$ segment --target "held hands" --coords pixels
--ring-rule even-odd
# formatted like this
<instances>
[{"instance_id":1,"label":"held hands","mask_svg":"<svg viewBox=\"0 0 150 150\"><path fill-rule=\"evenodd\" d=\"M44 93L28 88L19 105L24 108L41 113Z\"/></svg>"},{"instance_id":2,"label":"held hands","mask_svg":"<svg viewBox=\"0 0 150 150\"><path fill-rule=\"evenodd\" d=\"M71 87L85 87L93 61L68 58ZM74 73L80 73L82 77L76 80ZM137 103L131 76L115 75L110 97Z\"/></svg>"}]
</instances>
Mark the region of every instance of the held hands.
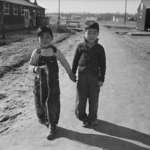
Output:
<instances>
[{"instance_id":1,"label":"held hands","mask_svg":"<svg viewBox=\"0 0 150 150\"><path fill-rule=\"evenodd\" d=\"M103 86L103 82L102 81L98 81L98 86L101 87Z\"/></svg>"},{"instance_id":2,"label":"held hands","mask_svg":"<svg viewBox=\"0 0 150 150\"><path fill-rule=\"evenodd\" d=\"M72 80L74 82L78 81L76 80L76 76L72 73L67 74L69 75L70 80Z\"/></svg>"}]
</instances>

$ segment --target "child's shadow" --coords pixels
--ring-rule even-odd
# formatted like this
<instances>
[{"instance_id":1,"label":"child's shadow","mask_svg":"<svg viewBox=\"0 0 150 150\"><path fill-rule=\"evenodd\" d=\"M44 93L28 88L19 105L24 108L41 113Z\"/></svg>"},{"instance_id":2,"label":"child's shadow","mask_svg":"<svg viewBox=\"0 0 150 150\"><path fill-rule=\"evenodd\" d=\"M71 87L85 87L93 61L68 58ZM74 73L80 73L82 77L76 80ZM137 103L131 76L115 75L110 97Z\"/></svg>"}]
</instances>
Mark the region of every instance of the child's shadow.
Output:
<instances>
[{"instance_id":1,"label":"child's shadow","mask_svg":"<svg viewBox=\"0 0 150 150\"><path fill-rule=\"evenodd\" d=\"M120 149L123 150L150 150L150 149L142 147L128 141L126 141L122 139L118 139L118 137L120 138L124 138L129 140L133 140L144 143L144 144L149 145L150 145L150 136L136 131L134 130L123 127L118 126L104 121L100 121L99 119L99 125L92 128L96 131L107 134L107 135L89 134L82 133L58 127L59 132L57 134L56 138L62 138L62 137L75 141L80 142L87 145L91 146L95 146L103 149L112 150ZM111 137L114 136L116 137ZM112 136L109 136L110 135Z\"/></svg>"},{"instance_id":2,"label":"child's shadow","mask_svg":"<svg viewBox=\"0 0 150 150\"><path fill-rule=\"evenodd\" d=\"M143 143L144 144L150 146L150 135L148 135L144 133L139 132L135 130L120 126L104 121L100 120L98 120L98 126L93 126L92 129L94 129L94 130L99 132L102 133L113 136L126 139L131 140L132 140Z\"/></svg>"}]
</instances>

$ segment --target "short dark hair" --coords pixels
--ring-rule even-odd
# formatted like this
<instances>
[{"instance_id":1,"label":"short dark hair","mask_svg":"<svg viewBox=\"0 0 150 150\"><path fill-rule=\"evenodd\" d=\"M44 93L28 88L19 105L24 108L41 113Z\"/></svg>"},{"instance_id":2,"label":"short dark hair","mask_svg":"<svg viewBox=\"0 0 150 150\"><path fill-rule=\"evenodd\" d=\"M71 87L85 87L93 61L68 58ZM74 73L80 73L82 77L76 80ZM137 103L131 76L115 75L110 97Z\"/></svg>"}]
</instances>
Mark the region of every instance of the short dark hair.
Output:
<instances>
[{"instance_id":1,"label":"short dark hair","mask_svg":"<svg viewBox=\"0 0 150 150\"><path fill-rule=\"evenodd\" d=\"M53 39L53 34L51 28L48 26L40 26L37 30L37 37L41 36L43 33L49 33L52 37Z\"/></svg>"},{"instance_id":2,"label":"short dark hair","mask_svg":"<svg viewBox=\"0 0 150 150\"><path fill-rule=\"evenodd\" d=\"M85 31L89 29L96 29L99 33L99 24L95 21L91 20L87 20L89 21L86 21L84 25L84 29Z\"/></svg>"}]
</instances>

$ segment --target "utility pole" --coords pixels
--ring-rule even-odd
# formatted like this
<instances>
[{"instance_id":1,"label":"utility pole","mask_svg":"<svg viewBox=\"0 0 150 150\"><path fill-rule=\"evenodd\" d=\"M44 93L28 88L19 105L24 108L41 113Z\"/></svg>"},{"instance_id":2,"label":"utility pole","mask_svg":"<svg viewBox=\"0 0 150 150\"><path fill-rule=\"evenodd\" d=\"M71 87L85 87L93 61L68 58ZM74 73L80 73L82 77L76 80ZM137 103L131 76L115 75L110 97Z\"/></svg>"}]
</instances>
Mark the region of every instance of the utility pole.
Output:
<instances>
[{"instance_id":1,"label":"utility pole","mask_svg":"<svg viewBox=\"0 0 150 150\"><path fill-rule=\"evenodd\" d=\"M58 13L58 20L57 25L61 24L60 23L60 0L59 0Z\"/></svg>"},{"instance_id":2,"label":"utility pole","mask_svg":"<svg viewBox=\"0 0 150 150\"><path fill-rule=\"evenodd\" d=\"M127 4L127 0L125 0L125 9L124 20L124 24L125 26L126 18L126 14Z\"/></svg>"}]
</instances>

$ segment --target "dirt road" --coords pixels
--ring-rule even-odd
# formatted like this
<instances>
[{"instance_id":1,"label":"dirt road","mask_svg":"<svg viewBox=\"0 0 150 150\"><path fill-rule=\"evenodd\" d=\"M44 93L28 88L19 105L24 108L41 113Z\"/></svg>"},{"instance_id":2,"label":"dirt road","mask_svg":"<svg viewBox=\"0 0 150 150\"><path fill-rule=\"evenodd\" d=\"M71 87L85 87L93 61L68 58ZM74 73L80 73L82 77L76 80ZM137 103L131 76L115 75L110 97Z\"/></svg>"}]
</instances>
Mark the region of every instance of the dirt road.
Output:
<instances>
[{"instance_id":1,"label":"dirt road","mask_svg":"<svg viewBox=\"0 0 150 150\"><path fill-rule=\"evenodd\" d=\"M0 103L6 106L0 106L7 110L10 105L12 100L13 104L13 108L9 110L9 113L13 112L12 117L7 121L0 124L2 128L7 130L0 134L0 150L150 150L150 81L150 70L147 61L142 60L138 57L122 43L121 39L117 35L102 26L99 38L100 38L99 42L104 46L106 52L107 62L106 80L100 94L98 118L99 125L95 127L85 128L82 127L82 122L76 119L74 113L76 84L72 83L69 79L61 65L60 68L61 103L61 112L57 135L55 139L51 141L46 140L46 136L48 129L44 126L38 123L35 112L32 89L33 81L33 75L29 74L27 68L27 64L15 70L14 74L6 74L1 81L1 97L0 101L5 101L5 103ZM57 46L65 55L71 65L76 44L83 41L83 35L79 32L78 35L74 35L61 43L57 44ZM11 126L8 127L8 122Z\"/></svg>"}]
</instances>

